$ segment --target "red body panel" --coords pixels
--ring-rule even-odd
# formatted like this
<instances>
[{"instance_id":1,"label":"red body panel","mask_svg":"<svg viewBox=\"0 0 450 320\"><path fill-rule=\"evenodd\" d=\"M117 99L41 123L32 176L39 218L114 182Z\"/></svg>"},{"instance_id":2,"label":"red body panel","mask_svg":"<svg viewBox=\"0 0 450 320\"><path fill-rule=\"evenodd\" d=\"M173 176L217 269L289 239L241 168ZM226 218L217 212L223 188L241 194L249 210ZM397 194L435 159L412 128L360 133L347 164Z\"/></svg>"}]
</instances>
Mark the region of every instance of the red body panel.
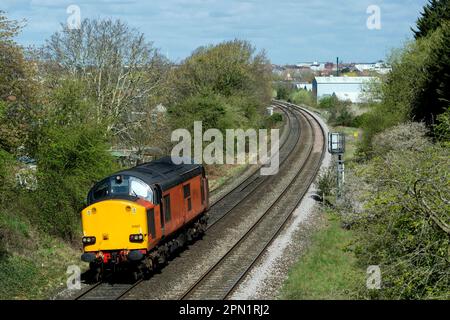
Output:
<instances>
[{"instance_id":1,"label":"red body panel","mask_svg":"<svg viewBox=\"0 0 450 320\"><path fill-rule=\"evenodd\" d=\"M163 193L163 199L161 204L155 206L147 201L140 199L136 202L146 207L147 209L154 208L155 224L155 229L156 237L149 240L149 245L148 250L150 250L158 244L163 237L167 237L175 233L208 209L209 205L209 199L207 179L199 175L187 181L168 190ZM164 198L168 196L170 197L170 219L166 219L165 205ZM184 192L183 188L189 184L190 192L190 196L184 198ZM203 178L203 190L201 187L201 181ZM202 191L204 196L203 203L202 200ZM190 211L189 208L189 201L191 202L190 207ZM162 223L162 222L164 222L164 228Z\"/></svg>"}]
</instances>

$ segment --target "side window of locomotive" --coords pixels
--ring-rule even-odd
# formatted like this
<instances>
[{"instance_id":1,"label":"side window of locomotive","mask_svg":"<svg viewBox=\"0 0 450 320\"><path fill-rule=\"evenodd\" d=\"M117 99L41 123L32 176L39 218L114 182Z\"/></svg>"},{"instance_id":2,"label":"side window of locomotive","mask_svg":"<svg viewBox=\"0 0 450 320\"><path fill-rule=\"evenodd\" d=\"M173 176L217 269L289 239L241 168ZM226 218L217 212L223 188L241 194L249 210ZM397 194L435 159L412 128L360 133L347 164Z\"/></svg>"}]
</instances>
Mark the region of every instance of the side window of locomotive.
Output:
<instances>
[{"instance_id":1,"label":"side window of locomotive","mask_svg":"<svg viewBox=\"0 0 450 320\"><path fill-rule=\"evenodd\" d=\"M183 188L184 193L184 197L186 200L189 196L190 198L190 184L186 184Z\"/></svg>"},{"instance_id":2,"label":"side window of locomotive","mask_svg":"<svg viewBox=\"0 0 450 320\"><path fill-rule=\"evenodd\" d=\"M170 195L165 195L163 199L164 199L164 203L163 203L165 214L165 221L166 223L170 221L171 217L171 212L170 199Z\"/></svg>"},{"instance_id":3,"label":"side window of locomotive","mask_svg":"<svg viewBox=\"0 0 450 320\"><path fill-rule=\"evenodd\" d=\"M153 202L153 192L152 190L147 184L140 180L132 177L130 179L130 189L129 193L130 195L139 197L151 202Z\"/></svg>"},{"instance_id":4,"label":"side window of locomotive","mask_svg":"<svg viewBox=\"0 0 450 320\"><path fill-rule=\"evenodd\" d=\"M187 201L188 211L191 211L192 209L191 197L190 188L190 184L187 184L183 187L184 197Z\"/></svg>"},{"instance_id":5,"label":"side window of locomotive","mask_svg":"<svg viewBox=\"0 0 450 320\"><path fill-rule=\"evenodd\" d=\"M155 224L154 209L152 208L147 210L147 219L148 233L153 237L151 238L155 238Z\"/></svg>"},{"instance_id":6,"label":"side window of locomotive","mask_svg":"<svg viewBox=\"0 0 450 320\"><path fill-rule=\"evenodd\" d=\"M102 198L108 196L109 189L109 185L108 182L104 182L96 188L93 192L93 196L94 200L97 200Z\"/></svg>"},{"instance_id":7,"label":"side window of locomotive","mask_svg":"<svg viewBox=\"0 0 450 320\"><path fill-rule=\"evenodd\" d=\"M201 203L203 204L205 201L205 197L204 182L203 178L200 178L201 182L201 191L200 189L201 197Z\"/></svg>"}]
</instances>

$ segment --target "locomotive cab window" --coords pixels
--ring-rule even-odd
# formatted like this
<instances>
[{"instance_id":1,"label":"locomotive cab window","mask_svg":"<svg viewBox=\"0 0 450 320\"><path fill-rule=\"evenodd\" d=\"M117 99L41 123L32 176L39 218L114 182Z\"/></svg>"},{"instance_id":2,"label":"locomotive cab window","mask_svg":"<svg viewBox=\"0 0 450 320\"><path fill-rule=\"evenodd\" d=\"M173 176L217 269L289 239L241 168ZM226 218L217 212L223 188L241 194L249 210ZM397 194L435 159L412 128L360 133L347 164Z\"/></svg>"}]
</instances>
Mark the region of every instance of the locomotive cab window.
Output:
<instances>
[{"instance_id":1,"label":"locomotive cab window","mask_svg":"<svg viewBox=\"0 0 450 320\"><path fill-rule=\"evenodd\" d=\"M153 202L153 193L151 188L145 183L141 180L133 177L130 177L130 189L129 194L132 196L136 196L140 198L142 198L151 202Z\"/></svg>"},{"instance_id":2,"label":"locomotive cab window","mask_svg":"<svg viewBox=\"0 0 450 320\"><path fill-rule=\"evenodd\" d=\"M141 198L151 202L153 202L153 191L150 186L143 181L137 178L129 176L118 175L110 178L101 183L93 189L92 193L92 197L95 201L107 198L113 196L117 197L124 196L132 196Z\"/></svg>"},{"instance_id":3,"label":"locomotive cab window","mask_svg":"<svg viewBox=\"0 0 450 320\"><path fill-rule=\"evenodd\" d=\"M106 182L105 182L101 184L93 191L93 196L94 200L97 200L108 196L109 192L109 184Z\"/></svg>"}]
</instances>

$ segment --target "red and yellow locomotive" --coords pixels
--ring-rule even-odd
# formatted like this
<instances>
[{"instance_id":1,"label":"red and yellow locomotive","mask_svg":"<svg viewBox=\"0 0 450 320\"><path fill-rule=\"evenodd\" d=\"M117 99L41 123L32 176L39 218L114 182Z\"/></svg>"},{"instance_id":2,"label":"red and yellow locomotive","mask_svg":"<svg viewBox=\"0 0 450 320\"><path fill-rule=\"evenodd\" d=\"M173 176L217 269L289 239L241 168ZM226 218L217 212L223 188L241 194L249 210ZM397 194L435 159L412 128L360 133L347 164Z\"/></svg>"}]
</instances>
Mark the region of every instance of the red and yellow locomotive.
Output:
<instances>
[{"instance_id":1,"label":"red and yellow locomotive","mask_svg":"<svg viewBox=\"0 0 450 320\"><path fill-rule=\"evenodd\" d=\"M194 164L174 164L169 156L162 159L143 164L130 169L118 172L96 183L88 194L88 205L82 212L83 242L84 250L81 259L90 263L90 268L96 281L100 278L103 270L127 267L132 269L135 276L153 270L157 265L165 263L170 254L193 239L200 236L206 231L209 200L208 182L203 165Z\"/></svg>"}]
</instances>

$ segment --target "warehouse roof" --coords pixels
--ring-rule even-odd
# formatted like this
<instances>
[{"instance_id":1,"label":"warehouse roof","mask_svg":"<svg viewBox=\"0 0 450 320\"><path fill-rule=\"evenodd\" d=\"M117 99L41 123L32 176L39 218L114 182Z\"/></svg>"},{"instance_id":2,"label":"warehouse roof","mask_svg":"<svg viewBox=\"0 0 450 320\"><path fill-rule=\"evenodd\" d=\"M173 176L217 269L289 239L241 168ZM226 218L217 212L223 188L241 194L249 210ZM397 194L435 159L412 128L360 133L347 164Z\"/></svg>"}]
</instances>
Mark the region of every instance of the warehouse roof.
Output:
<instances>
[{"instance_id":1,"label":"warehouse roof","mask_svg":"<svg viewBox=\"0 0 450 320\"><path fill-rule=\"evenodd\" d=\"M319 84L361 84L366 83L370 81L376 81L379 79L376 77L344 77L346 76L340 77L335 77L331 76L333 77L315 77L315 81Z\"/></svg>"}]
</instances>

